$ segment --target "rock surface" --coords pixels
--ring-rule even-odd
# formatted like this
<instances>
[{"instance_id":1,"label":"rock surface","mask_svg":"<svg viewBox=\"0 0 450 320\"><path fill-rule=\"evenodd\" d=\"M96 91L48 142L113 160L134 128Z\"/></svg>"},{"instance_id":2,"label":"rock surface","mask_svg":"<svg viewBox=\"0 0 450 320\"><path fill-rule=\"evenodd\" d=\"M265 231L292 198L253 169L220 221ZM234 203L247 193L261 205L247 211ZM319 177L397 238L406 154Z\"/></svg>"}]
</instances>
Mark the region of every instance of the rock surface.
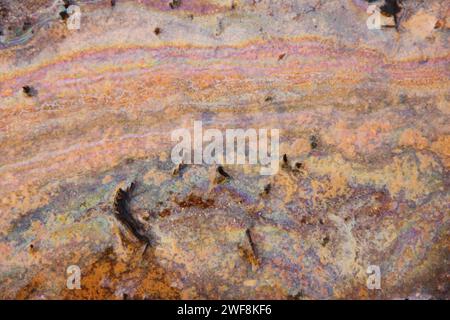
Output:
<instances>
[{"instance_id":1,"label":"rock surface","mask_svg":"<svg viewBox=\"0 0 450 320\"><path fill-rule=\"evenodd\" d=\"M179 7L170 8L169 1L103 1L77 1L82 13L80 30L69 30L59 14L65 7L55 1L0 1L0 252L0 297L22 299L130 299L271 298L275 299L382 298L449 298L450 128L450 61L448 20L449 1L403 1L397 28L367 29L367 1L253 1L183 0ZM274 176L260 176L258 165L224 166L233 179L217 184L214 167L206 165L190 165L174 176L170 155L173 144L169 133L176 128L192 128L194 120L202 120L205 128L280 128L281 154L287 154L289 163ZM153 242L148 251L114 215L114 198L119 187L125 189L133 181L137 184L130 200L130 211ZM80 265L82 290L67 290L67 266ZM381 266L381 290L368 290L366 269L370 265ZM33 94L23 93L25 85L33 89Z\"/></svg>"}]
</instances>

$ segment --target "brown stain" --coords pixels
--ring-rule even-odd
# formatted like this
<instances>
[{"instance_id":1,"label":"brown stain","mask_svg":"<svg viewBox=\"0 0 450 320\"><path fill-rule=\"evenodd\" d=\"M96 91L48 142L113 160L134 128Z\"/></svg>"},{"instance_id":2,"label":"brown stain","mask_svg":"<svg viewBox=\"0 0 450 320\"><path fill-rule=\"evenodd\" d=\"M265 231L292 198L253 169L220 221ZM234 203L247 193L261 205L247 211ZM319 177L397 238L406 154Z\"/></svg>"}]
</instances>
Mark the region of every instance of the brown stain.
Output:
<instances>
[{"instance_id":1,"label":"brown stain","mask_svg":"<svg viewBox=\"0 0 450 320\"><path fill-rule=\"evenodd\" d=\"M31 280L27 283L27 285L20 289L17 293L14 298L16 300L23 300L32 298L36 292L40 291L39 290L49 279L46 278L43 273L38 273L37 275L33 276Z\"/></svg>"},{"instance_id":2,"label":"brown stain","mask_svg":"<svg viewBox=\"0 0 450 320\"><path fill-rule=\"evenodd\" d=\"M252 270L257 270L260 265L260 263L254 252L251 249L251 248L246 245L238 245L239 255L252 266Z\"/></svg>"},{"instance_id":3,"label":"brown stain","mask_svg":"<svg viewBox=\"0 0 450 320\"><path fill-rule=\"evenodd\" d=\"M183 208L196 207L204 209L209 208L213 206L215 202L213 199L203 199L203 198L192 193L190 193L186 198L180 201L176 201L176 202L179 206Z\"/></svg>"},{"instance_id":4,"label":"brown stain","mask_svg":"<svg viewBox=\"0 0 450 320\"><path fill-rule=\"evenodd\" d=\"M171 210L168 208L163 209L160 213L159 211L158 215L162 218L167 217L171 215Z\"/></svg>"},{"instance_id":5,"label":"brown stain","mask_svg":"<svg viewBox=\"0 0 450 320\"><path fill-rule=\"evenodd\" d=\"M88 269L82 273L81 290L69 290L65 289L61 294L63 299L111 299L116 300L125 298L124 295L117 295L117 289L125 286L123 284L134 278L141 279L135 285L130 287L130 292L124 292L128 299L179 299L179 293L177 289L172 288L170 284L175 276L166 271L157 263L150 249L143 261L137 252L131 251L128 261L120 261L112 249L106 249L97 261L90 265Z\"/></svg>"},{"instance_id":6,"label":"brown stain","mask_svg":"<svg viewBox=\"0 0 450 320\"><path fill-rule=\"evenodd\" d=\"M387 213L392 209L393 205L392 199L388 193L383 191L379 191L374 193L371 198L372 200L370 204L366 206L361 209L361 214L364 215L375 218Z\"/></svg>"}]
</instances>

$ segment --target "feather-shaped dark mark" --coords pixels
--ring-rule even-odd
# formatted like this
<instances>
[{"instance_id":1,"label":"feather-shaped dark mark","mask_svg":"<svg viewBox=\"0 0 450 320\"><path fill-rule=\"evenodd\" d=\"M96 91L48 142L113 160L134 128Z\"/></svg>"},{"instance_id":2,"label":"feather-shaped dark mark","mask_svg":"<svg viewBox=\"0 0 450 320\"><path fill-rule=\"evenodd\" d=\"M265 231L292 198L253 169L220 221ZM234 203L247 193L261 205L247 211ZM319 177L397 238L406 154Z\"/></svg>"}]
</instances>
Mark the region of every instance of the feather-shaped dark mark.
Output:
<instances>
[{"instance_id":1,"label":"feather-shaped dark mark","mask_svg":"<svg viewBox=\"0 0 450 320\"><path fill-rule=\"evenodd\" d=\"M131 195L135 187L135 183L131 183L130 187L125 190L119 188L116 193L114 200L114 213L117 219L140 241L146 244L143 254L145 254L148 247L151 243L151 240L145 232L143 227L133 216L130 211L129 206L129 202L131 199Z\"/></svg>"},{"instance_id":2,"label":"feather-shaped dark mark","mask_svg":"<svg viewBox=\"0 0 450 320\"><path fill-rule=\"evenodd\" d=\"M22 88L25 95L29 97L31 97L36 96L38 92L37 91L34 87L27 85Z\"/></svg>"},{"instance_id":3,"label":"feather-shaped dark mark","mask_svg":"<svg viewBox=\"0 0 450 320\"><path fill-rule=\"evenodd\" d=\"M400 5L398 0L385 0L385 4L380 7L381 12L385 15L388 16L393 16L395 25L395 27L398 31L399 24L397 15L400 13L401 9Z\"/></svg>"},{"instance_id":4,"label":"feather-shaped dark mark","mask_svg":"<svg viewBox=\"0 0 450 320\"><path fill-rule=\"evenodd\" d=\"M181 0L173 0L173 1L169 3L170 8L173 9L179 8L181 5Z\"/></svg>"},{"instance_id":5,"label":"feather-shaped dark mark","mask_svg":"<svg viewBox=\"0 0 450 320\"><path fill-rule=\"evenodd\" d=\"M247 245L239 246L240 253L251 265L253 270L255 270L260 266L260 262L258 258L254 242L251 235L250 229L246 229L246 236L248 243Z\"/></svg>"},{"instance_id":6,"label":"feather-shaped dark mark","mask_svg":"<svg viewBox=\"0 0 450 320\"><path fill-rule=\"evenodd\" d=\"M231 179L232 177L226 172L222 166L218 166L217 168L217 172L222 176L226 178Z\"/></svg>"},{"instance_id":7,"label":"feather-shaped dark mark","mask_svg":"<svg viewBox=\"0 0 450 320\"><path fill-rule=\"evenodd\" d=\"M289 161L287 155L288 154L284 154L282 158L282 162L281 167L286 170L289 170L290 168Z\"/></svg>"},{"instance_id":8,"label":"feather-shaped dark mark","mask_svg":"<svg viewBox=\"0 0 450 320\"><path fill-rule=\"evenodd\" d=\"M269 183L265 185L264 188L263 192L260 193L260 196L264 197L270 194L272 187L271 183Z\"/></svg>"},{"instance_id":9,"label":"feather-shaped dark mark","mask_svg":"<svg viewBox=\"0 0 450 320\"><path fill-rule=\"evenodd\" d=\"M187 165L183 163L179 163L181 164L178 164L176 168L175 168L172 173L175 177L176 176L182 175L182 174L187 167Z\"/></svg>"},{"instance_id":10,"label":"feather-shaped dark mark","mask_svg":"<svg viewBox=\"0 0 450 320\"><path fill-rule=\"evenodd\" d=\"M256 258L256 254L255 245L252 238L250 229L246 229L246 235L250 245L252 251Z\"/></svg>"}]
</instances>

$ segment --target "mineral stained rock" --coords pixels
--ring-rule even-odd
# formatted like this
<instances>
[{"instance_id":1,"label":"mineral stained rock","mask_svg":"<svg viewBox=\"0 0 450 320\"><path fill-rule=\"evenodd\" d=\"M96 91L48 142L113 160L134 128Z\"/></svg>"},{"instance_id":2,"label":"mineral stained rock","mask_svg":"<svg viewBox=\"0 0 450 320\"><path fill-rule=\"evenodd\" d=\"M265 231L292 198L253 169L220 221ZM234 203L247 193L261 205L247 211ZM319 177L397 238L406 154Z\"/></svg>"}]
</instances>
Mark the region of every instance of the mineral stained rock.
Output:
<instances>
[{"instance_id":1,"label":"mineral stained rock","mask_svg":"<svg viewBox=\"0 0 450 320\"><path fill-rule=\"evenodd\" d=\"M368 2L353 0L263 1L241 0L181 0L175 5L168 0L114 1L73 1L81 10L80 30L68 28L67 4L51 0L0 0L0 298L7 299L220 299L314 299L449 298L450 128L450 62L448 18L449 1L401 1L401 11L395 15L398 26L369 30L366 23ZM218 182L216 168L207 164L175 166L171 160L171 130L192 127L194 120L202 120L204 128L280 128L280 155L287 154L277 175L261 176L257 165L225 165L223 169L231 178ZM81 270L81 290L68 290L66 268L76 264ZM380 267L381 289L371 290L366 284L368 266ZM138 226L138 231L121 223L114 211L119 205L131 226ZM148 248L135 234L151 240ZM133 181L135 187L128 198L126 191ZM393 17L383 16L383 21L391 25Z\"/></svg>"}]
</instances>

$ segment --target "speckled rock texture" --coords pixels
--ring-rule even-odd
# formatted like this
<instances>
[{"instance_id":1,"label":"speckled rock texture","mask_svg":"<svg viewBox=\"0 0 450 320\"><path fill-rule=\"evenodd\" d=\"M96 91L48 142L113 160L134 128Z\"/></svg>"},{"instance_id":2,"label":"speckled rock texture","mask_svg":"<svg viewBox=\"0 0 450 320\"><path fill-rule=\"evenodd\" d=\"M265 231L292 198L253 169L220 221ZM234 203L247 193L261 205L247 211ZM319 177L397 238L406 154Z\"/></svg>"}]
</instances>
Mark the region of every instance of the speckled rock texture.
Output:
<instances>
[{"instance_id":1,"label":"speckled rock texture","mask_svg":"<svg viewBox=\"0 0 450 320\"><path fill-rule=\"evenodd\" d=\"M30 1L0 0L0 299L343 299L449 299L450 135L450 98L449 1L402 1L396 28L367 29L367 1L347 0L264 1L252 0L183 0L175 5L166 0L75 1L81 8L81 29L69 30L60 13L64 6L52 0ZM215 168L207 165L189 165L178 174L173 174L171 130L192 127L194 120L202 120L205 128L280 128L281 153L289 159L275 176L261 176L257 165L225 165L232 179L217 184ZM126 188L134 181L136 186L129 201L130 212L152 243L147 250L114 214L116 190ZM66 267L78 264L82 273L80 291L66 288ZM368 290L366 269L370 265L381 266L381 290Z\"/></svg>"}]
</instances>

